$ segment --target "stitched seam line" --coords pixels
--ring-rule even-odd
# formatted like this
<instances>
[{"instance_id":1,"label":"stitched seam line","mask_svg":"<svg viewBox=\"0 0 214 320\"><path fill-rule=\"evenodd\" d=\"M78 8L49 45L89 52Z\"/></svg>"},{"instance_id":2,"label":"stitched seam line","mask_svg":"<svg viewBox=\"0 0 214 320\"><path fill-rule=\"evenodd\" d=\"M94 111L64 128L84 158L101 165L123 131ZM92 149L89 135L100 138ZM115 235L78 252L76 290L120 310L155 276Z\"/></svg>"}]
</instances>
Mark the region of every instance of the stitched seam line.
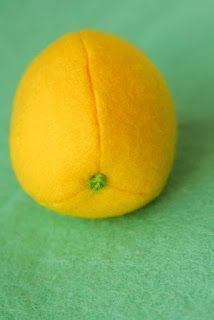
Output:
<instances>
[{"instance_id":1,"label":"stitched seam line","mask_svg":"<svg viewBox=\"0 0 214 320\"><path fill-rule=\"evenodd\" d=\"M70 196L66 199L61 200L63 201L57 201L51 203L54 205L59 205L75 198L80 195L80 194L84 192L88 192L88 190L82 189L84 190L80 190ZM141 196L145 198L145 193L138 193L133 192L133 193L127 190L125 190L118 188L114 186L109 186L113 191L116 190L114 191L119 191L120 193L124 193L128 194L132 196L137 196L135 197Z\"/></svg>"},{"instance_id":2,"label":"stitched seam line","mask_svg":"<svg viewBox=\"0 0 214 320\"><path fill-rule=\"evenodd\" d=\"M86 60L86 70L88 78L90 89L93 101L94 107L95 119L97 130L97 134L98 150L98 171L100 171L101 153L101 141L100 130L100 126L98 112L97 101L93 84L90 68L89 57L88 51L82 35L80 30L79 34L80 38L80 39L85 56Z\"/></svg>"},{"instance_id":3,"label":"stitched seam line","mask_svg":"<svg viewBox=\"0 0 214 320\"><path fill-rule=\"evenodd\" d=\"M112 186L112 189L123 193L126 193L133 196L141 196L145 197L145 193L144 193L138 192L140 193L136 192L133 192L133 193L130 191L123 189L117 188L119 187Z\"/></svg>"}]
</instances>

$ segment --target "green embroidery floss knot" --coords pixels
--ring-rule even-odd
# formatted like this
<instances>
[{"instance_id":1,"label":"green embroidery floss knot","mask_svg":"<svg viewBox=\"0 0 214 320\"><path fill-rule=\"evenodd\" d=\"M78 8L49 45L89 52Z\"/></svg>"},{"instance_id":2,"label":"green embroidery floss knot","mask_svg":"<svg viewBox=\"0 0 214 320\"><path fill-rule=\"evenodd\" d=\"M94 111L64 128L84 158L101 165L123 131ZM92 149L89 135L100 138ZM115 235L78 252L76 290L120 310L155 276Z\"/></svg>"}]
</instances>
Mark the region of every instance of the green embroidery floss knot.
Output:
<instances>
[{"instance_id":1,"label":"green embroidery floss knot","mask_svg":"<svg viewBox=\"0 0 214 320\"><path fill-rule=\"evenodd\" d=\"M107 178L104 174L100 173L97 173L91 177L87 182L88 187L92 190L94 191L98 191L107 185Z\"/></svg>"}]
</instances>

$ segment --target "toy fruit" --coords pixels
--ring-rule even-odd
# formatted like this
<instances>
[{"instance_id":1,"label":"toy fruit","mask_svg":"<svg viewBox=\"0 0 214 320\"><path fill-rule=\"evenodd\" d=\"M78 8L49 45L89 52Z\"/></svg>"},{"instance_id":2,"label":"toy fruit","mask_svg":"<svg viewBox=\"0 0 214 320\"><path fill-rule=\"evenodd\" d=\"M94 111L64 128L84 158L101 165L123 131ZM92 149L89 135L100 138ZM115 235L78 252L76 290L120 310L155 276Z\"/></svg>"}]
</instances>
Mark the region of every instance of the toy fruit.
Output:
<instances>
[{"instance_id":1,"label":"toy fruit","mask_svg":"<svg viewBox=\"0 0 214 320\"><path fill-rule=\"evenodd\" d=\"M62 213L84 217L98 218L122 215L143 206L159 195L165 184L171 169L175 151L176 131L175 111L165 82L160 73L143 52L118 37L111 34L89 30L65 34L54 42L36 57L23 76L16 93L12 118L10 142L12 163L16 174L24 190L40 203L49 208Z\"/></svg>"}]
</instances>

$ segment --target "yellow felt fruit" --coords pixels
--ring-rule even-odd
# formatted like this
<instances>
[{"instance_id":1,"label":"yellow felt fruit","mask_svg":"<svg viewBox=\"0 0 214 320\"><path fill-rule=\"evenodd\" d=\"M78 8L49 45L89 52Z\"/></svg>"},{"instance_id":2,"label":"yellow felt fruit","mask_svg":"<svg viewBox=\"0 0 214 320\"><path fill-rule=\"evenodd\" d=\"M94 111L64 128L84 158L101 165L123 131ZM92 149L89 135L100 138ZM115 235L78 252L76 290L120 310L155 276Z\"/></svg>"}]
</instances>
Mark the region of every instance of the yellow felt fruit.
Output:
<instances>
[{"instance_id":1,"label":"yellow felt fruit","mask_svg":"<svg viewBox=\"0 0 214 320\"><path fill-rule=\"evenodd\" d=\"M142 52L127 42L114 35L90 30L66 34L54 42L36 57L27 70L17 90L12 118L10 142L13 167L22 186L38 202L49 208L66 214L96 218L122 215L143 206L157 196L163 188L170 171L174 157L176 136L176 126L175 113L167 87L159 71Z\"/></svg>"}]
</instances>

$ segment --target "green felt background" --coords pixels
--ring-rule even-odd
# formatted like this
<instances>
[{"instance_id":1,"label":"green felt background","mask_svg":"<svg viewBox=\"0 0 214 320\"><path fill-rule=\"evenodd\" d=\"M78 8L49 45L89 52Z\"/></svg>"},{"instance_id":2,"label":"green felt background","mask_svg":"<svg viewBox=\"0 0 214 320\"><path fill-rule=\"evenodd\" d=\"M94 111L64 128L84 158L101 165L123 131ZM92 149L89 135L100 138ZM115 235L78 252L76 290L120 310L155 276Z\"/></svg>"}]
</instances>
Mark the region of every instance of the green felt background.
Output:
<instances>
[{"instance_id":1,"label":"green felt background","mask_svg":"<svg viewBox=\"0 0 214 320\"><path fill-rule=\"evenodd\" d=\"M45 319L94 319L109 320L113 319L174 320L210 320L214 318L213 236L214 218L214 49L214 1L181 0L111 0L106 1L92 0L88 1L56 0L0 0L0 309L0 319ZM177 159L169 184L162 196L144 209L125 217L96 221L65 217L51 212L39 206L21 190L12 172L8 152L8 132L12 98L18 81L26 66L38 51L64 32L81 28L95 28L115 32L127 38L146 51L166 76L176 103L180 129Z\"/></svg>"}]
</instances>

